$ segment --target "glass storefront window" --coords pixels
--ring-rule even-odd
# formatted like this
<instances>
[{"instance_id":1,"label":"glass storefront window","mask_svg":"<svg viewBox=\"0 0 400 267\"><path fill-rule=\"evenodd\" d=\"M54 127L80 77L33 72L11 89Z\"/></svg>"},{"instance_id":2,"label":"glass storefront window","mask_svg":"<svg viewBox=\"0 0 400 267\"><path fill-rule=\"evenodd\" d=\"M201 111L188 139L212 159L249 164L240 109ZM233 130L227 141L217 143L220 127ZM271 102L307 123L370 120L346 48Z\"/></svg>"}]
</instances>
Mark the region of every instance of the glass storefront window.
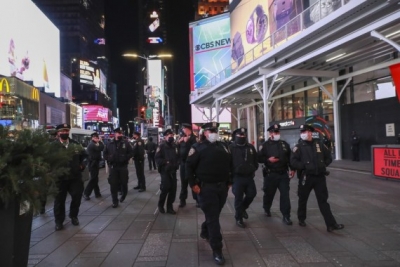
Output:
<instances>
[{"instance_id":1,"label":"glass storefront window","mask_svg":"<svg viewBox=\"0 0 400 267\"><path fill-rule=\"evenodd\" d=\"M304 111L305 107L304 100L304 92L299 92L294 95L294 101L293 105L295 118L299 118L304 117L305 112Z\"/></svg>"},{"instance_id":2,"label":"glass storefront window","mask_svg":"<svg viewBox=\"0 0 400 267\"><path fill-rule=\"evenodd\" d=\"M293 105L292 96L288 96L283 98L283 110L284 114L283 119L292 119L293 117Z\"/></svg>"},{"instance_id":3,"label":"glass storefront window","mask_svg":"<svg viewBox=\"0 0 400 267\"><path fill-rule=\"evenodd\" d=\"M318 88L314 88L307 91L307 104L305 108L306 108L306 116L313 116L318 115L319 103L319 97L320 89Z\"/></svg>"}]
</instances>

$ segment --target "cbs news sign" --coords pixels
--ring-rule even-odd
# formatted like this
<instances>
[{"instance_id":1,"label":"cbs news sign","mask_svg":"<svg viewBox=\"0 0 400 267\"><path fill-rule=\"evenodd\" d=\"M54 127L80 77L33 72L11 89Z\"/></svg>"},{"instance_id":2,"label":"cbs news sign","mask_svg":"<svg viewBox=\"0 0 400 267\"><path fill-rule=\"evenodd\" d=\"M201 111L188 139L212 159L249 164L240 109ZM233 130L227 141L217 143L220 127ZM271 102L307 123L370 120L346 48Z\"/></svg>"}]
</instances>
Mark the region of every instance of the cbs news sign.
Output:
<instances>
[{"instance_id":1,"label":"cbs news sign","mask_svg":"<svg viewBox=\"0 0 400 267\"><path fill-rule=\"evenodd\" d=\"M14 78L1 78L0 81L0 94L7 95L7 94L11 94L37 102L41 101L40 100L40 92L37 88L27 84Z\"/></svg>"}]
</instances>

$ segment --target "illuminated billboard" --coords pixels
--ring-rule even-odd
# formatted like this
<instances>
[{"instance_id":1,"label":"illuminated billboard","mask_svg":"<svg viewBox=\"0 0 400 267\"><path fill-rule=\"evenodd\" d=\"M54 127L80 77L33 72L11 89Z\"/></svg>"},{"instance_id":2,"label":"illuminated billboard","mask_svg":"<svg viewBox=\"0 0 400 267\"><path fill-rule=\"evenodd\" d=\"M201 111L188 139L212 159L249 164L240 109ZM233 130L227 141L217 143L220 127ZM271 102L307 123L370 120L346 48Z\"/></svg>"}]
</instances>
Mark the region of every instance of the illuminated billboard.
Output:
<instances>
[{"instance_id":1,"label":"illuminated billboard","mask_svg":"<svg viewBox=\"0 0 400 267\"><path fill-rule=\"evenodd\" d=\"M2 0L2 12L0 18L0 74L6 76L13 76L25 81L33 81L34 87L44 87L46 92L54 93L56 97L60 97L60 42L59 31L53 24L37 7L31 0Z\"/></svg>"},{"instance_id":2,"label":"illuminated billboard","mask_svg":"<svg viewBox=\"0 0 400 267\"><path fill-rule=\"evenodd\" d=\"M83 111L84 117L83 115L84 121L84 122L93 121L99 121L108 122L108 108L102 107L104 106L94 105L84 105L83 107Z\"/></svg>"},{"instance_id":3,"label":"illuminated billboard","mask_svg":"<svg viewBox=\"0 0 400 267\"><path fill-rule=\"evenodd\" d=\"M227 13L222 15L216 16L191 24L190 34L192 47L191 56L192 56L191 63L192 64L191 69L194 77L191 80L191 90L198 88L204 87L208 82L212 78L218 75L220 80L230 76L231 49L230 24L229 14Z\"/></svg>"},{"instance_id":4,"label":"illuminated billboard","mask_svg":"<svg viewBox=\"0 0 400 267\"><path fill-rule=\"evenodd\" d=\"M60 93L60 97L62 97L71 101L72 101L72 81L69 77L64 74L61 73L60 78L61 78Z\"/></svg>"},{"instance_id":5,"label":"illuminated billboard","mask_svg":"<svg viewBox=\"0 0 400 267\"><path fill-rule=\"evenodd\" d=\"M210 112L210 108L199 108L194 105L191 105L191 112L192 120L191 118L192 123L204 123L214 121L216 121L216 117L217 113L215 108L212 108L211 112L213 113L211 115ZM219 122L224 123L231 123L232 119L230 108L221 108L219 112Z\"/></svg>"}]
</instances>

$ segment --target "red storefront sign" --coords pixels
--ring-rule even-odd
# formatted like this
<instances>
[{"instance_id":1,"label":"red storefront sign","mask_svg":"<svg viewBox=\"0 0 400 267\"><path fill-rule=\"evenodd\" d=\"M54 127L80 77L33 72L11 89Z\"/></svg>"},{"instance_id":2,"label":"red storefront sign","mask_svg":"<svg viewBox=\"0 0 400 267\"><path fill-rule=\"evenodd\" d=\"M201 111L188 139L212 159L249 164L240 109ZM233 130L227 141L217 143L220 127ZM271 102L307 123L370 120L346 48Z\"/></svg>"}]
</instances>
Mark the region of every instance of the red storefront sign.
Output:
<instances>
[{"instance_id":1,"label":"red storefront sign","mask_svg":"<svg viewBox=\"0 0 400 267\"><path fill-rule=\"evenodd\" d=\"M396 90L396 94L399 102L400 102L400 64L396 64L391 66L390 67L391 74L395 85Z\"/></svg>"},{"instance_id":2,"label":"red storefront sign","mask_svg":"<svg viewBox=\"0 0 400 267\"><path fill-rule=\"evenodd\" d=\"M373 166L373 175L380 177L395 179L400 179L400 147L386 147L372 146Z\"/></svg>"},{"instance_id":3,"label":"red storefront sign","mask_svg":"<svg viewBox=\"0 0 400 267\"><path fill-rule=\"evenodd\" d=\"M99 121L108 122L108 108L102 107L104 106L92 105L85 105L84 107L83 105L84 120L85 122L90 121Z\"/></svg>"}]
</instances>

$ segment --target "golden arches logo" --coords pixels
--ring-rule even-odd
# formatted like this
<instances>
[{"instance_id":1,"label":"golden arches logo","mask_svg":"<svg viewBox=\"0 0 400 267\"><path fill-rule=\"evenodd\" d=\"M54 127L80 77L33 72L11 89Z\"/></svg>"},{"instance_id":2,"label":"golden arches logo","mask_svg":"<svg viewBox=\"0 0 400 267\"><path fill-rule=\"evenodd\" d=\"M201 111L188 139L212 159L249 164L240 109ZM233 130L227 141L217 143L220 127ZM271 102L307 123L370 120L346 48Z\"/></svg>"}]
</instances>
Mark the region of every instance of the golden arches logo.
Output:
<instances>
[{"instance_id":1,"label":"golden arches logo","mask_svg":"<svg viewBox=\"0 0 400 267\"><path fill-rule=\"evenodd\" d=\"M33 100L39 101L40 95L39 90L37 88L33 87L32 90L32 94L31 96Z\"/></svg>"},{"instance_id":2,"label":"golden arches logo","mask_svg":"<svg viewBox=\"0 0 400 267\"><path fill-rule=\"evenodd\" d=\"M6 93L10 93L10 88L8 80L4 78L3 77L0 81L0 92L4 92L3 91L4 86L6 90Z\"/></svg>"}]
</instances>

